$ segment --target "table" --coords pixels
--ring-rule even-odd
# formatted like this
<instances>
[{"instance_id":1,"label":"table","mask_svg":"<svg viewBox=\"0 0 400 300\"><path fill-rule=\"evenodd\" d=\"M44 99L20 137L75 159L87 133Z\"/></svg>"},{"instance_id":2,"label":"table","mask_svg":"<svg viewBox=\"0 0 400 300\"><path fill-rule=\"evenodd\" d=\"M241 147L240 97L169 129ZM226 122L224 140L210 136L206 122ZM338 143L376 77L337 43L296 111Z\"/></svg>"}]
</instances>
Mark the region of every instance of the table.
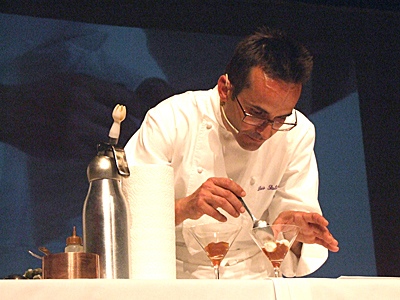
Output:
<instances>
[{"instance_id":1,"label":"table","mask_svg":"<svg viewBox=\"0 0 400 300\"><path fill-rule=\"evenodd\" d=\"M81 299L94 300L124 300L128 299L151 300L173 300L206 300L210 299L227 300L245 299L268 300L298 300L313 299L336 300L372 299L387 300L399 299L400 291L400 278L360 277L347 277L338 279L318 278L271 279L261 280L158 280L154 279L140 280L118 279L119 280L97 279L51 280L0 280L0 299L5 300L25 299L34 300L38 299L75 300Z\"/></svg>"},{"instance_id":2,"label":"table","mask_svg":"<svg viewBox=\"0 0 400 300\"><path fill-rule=\"evenodd\" d=\"M368 277L342 277L338 279L310 278L282 279L273 279L277 300L297 300L312 299L335 300L367 300L371 299L388 300L400 299L400 278Z\"/></svg>"}]
</instances>

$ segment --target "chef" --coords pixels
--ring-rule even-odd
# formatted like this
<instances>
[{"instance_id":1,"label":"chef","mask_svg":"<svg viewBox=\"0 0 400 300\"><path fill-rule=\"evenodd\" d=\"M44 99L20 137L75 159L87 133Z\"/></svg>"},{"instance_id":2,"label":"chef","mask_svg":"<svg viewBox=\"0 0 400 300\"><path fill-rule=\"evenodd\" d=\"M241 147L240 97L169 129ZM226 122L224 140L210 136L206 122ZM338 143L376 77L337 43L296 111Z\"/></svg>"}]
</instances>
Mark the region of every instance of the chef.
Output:
<instances>
[{"instance_id":1,"label":"chef","mask_svg":"<svg viewBox=\"0 0 400 300\"><path fill-rule=\"evenodd\" d=\"M128 142L125 149L129 165L148 164L167 164L173 167L175 184L175 207L177 278L213 278L212 266L203 252L196 248L196 244L188 234L186 228L196 223L215 222L239 222L243 228L222 263L221 277L225 279L258 279L273 275L273 269L267 258L258 248L249 235L253 223L237 196L242 197L256 218L265 220L272 224L284 223L298 225L301 231L281 267L284 276L302 276L312 273L324 263L330 251L339 251L338 243L327 228L328 222L322 215L318 200L318 171L314 151L315 127L300 111L295 110L304 83L310 78L313 64L311 55L304 47L281 32L262 28L239 43L229 64L213 89L202 91L191 91L166 99L148 112L141 127Z\"/></svg>"}]
</instances>

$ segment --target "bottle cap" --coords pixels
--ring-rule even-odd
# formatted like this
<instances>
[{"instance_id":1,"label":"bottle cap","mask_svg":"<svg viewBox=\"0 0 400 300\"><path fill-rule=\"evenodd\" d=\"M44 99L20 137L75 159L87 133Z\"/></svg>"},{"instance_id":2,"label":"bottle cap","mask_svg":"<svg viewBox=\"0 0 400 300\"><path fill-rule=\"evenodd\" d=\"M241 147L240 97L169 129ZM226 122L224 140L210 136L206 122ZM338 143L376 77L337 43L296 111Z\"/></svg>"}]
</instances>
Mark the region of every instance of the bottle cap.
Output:
<instances>
[{"instance_id":1,"label":"bottle cap","mask_svg":"<svg viewBox=\"0 0 400 300\"><path fill-rule=\"evenodd\" d=\"M74 225L73 230L73 235L67 238L66 240L66 244L67 246L73 244L77 244L81 245L82 244L82 240L81 237L77 236L76 233L76 229Z\"/></svg>"}]
</instances>

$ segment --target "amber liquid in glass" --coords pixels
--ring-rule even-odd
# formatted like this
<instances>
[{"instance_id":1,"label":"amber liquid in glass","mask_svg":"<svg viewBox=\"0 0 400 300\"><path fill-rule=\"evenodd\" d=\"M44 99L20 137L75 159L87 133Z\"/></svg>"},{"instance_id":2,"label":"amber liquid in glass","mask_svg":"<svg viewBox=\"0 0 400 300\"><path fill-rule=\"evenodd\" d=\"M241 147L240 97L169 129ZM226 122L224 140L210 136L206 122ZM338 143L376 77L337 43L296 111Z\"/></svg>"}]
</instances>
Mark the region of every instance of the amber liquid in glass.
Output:
<instances>
[{"instance_id":1,"label":"amber liquid in glass","mask_svg":"<svg viewBox=\"0 0 400 300\"><path fill-rule=\"evenodd\" d=\"M262 248L263 251L267 257L268 257L272 264L274 268L279 267L286 255L289 249L289 247L283 243L278 241L276 243L276 248L272 251L267 251L266 248Z\"/></svg>"},{"instance_id":2,"label":"amber liquid in glass","mask_svg":"<svg viewBox=\"0 0 400 300\"><path fill-rule=\"evenodd\" d=\"M224 258L227 253L229 248L229 244L226 242L220 242L216 243L212 242L213 243L208 244L205 248L207 255L212 262L214 266L219 265Z\"/></svg>"}]
</instances>

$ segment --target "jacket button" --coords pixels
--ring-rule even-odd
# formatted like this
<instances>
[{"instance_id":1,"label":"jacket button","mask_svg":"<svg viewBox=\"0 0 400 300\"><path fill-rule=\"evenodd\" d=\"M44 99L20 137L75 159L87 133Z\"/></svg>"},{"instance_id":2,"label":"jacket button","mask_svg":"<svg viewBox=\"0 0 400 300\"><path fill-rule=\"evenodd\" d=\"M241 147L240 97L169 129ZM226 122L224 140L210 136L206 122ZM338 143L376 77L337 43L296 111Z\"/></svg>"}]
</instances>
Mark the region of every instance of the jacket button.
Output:
<instances>
[{"instance_id":1,"label":"jacket button","mask_svg":"<svg viewBox=\"0 0 400 300\"><path fill-rule=\"evenodd\" d=\"M211 129L212 128L212 124L211 123L207 123L206 126L207 129Z\"/></svg>"},{"instance_id":2,"label":"jacket button","mask_svg":"<svg viewBox=\"0 0 400 300\"><path fill-rule=\"evenodd\" d=\"M256 183L256 179L253 175L253 177L251 177L250 182L251 185L254 185Z\"/></svg>"},{"instance_id":3,"label":"jacket button","mask_svg":"<svg viewBox=\"0 0 400 300\"><path fill-rule=\"evenodd\" d=\"M202 167L198 167L197 170L197 171L200 175L202 173L204 169Z\"/></svg>"}]
</instances>

